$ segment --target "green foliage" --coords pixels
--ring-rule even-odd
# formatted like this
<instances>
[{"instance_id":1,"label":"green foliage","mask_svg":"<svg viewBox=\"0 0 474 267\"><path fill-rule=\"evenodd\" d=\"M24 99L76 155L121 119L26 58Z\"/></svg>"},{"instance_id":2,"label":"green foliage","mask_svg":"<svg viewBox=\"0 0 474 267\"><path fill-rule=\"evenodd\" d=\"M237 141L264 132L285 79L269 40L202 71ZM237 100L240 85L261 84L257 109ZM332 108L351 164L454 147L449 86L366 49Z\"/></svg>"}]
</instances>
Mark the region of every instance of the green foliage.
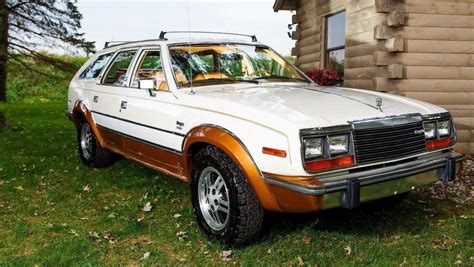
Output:
<instances>
[{"instance_id":1,"label":"green foliage","mask_svg":"<svg viewBox=\"0 0 474 267\"><path fill-rule=\"evenodd\" d=\"M66 101L68 87L71 80L75 73L70 71L58 68L44 62L25 57L22 57L22 61L26 62L27 66L22 65L17 61L10 61L8 66L7 93L7 98L9 102L37 103L41 103L53 101ZM49 55L50 56L72 64L79 69L87 59L81 56L71 56Z\"/></svg>"},{"instance_id":2,"label":"green foliage","mask_svg":"<svg viewBox=\"0 0 474 267\"><path fill-rule=\"evenodd\" d=\"M13 126L0 134L0 266L27 266L172 265L184 264L196 266L236 265L249 266L295 265L320 266L453 266L458 264L468 266L473 265L474 208L472 203L462 204L446 199L435 199L417 192L413 193L400 205L390 208L367 206L352 210L337 209L318 213L301 215L281 214L269 214L264 234L256 243L244 248L227 248L208 240L199 230L195 222L190 202L189 186L175 178L160 174L148 168L124 159L118 161L112 167L101 169L90 169L81 164L76 151L76 131L64 115L66 104L62 99L62 103L30 104L18 103L0 104L0 110L4 110ZM219 252L232 249L231 262L224 262L219 256ZM154 208L149 212L142 212L143 207L149 201ZM151 252L147 260L140 260L146 252ZM176 236L180 231L186 231L184 237Z\"/></svg>"}]
</instances>

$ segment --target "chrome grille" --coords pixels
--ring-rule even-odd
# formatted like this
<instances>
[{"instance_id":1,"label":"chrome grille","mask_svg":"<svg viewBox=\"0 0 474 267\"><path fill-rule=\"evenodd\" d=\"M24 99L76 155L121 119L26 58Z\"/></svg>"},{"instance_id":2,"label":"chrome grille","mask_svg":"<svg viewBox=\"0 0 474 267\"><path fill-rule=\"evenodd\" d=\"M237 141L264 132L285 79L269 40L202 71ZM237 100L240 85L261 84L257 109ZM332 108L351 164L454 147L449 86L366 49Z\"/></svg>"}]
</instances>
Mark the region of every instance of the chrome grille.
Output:
<instances>
[{"instance_id":1,"label":"chrome grille","mask_svg":"<svg viewBox=\"0 0 474 267\"><path fill-rule=\"evenodd\" d=\"M357 163L364 163L398 158L417 154L426 151L426 147L424 134L422 134L423 126L422 121L392 126L368 129L355 129L353 132L354 145Z\"/></svg>"}]
</instances>

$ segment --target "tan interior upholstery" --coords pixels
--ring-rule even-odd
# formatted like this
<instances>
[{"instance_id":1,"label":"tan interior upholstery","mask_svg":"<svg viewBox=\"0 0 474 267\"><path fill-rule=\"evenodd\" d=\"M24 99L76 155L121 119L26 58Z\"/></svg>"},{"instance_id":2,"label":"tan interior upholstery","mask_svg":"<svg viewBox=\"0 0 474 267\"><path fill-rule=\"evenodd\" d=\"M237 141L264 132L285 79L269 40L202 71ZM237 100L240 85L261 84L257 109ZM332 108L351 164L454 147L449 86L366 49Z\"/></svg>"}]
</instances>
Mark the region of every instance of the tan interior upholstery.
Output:
<instances>
[{"instance_id":1,"label":"tan interior upholstery","mask_svg":"<svg viewBox=\"0 0 474 267\"><path fill-rule=\"evenodd\" d=\"M228 78L228 76L223 73L217 72L210 72L208 73L200 73L196 75L196 76L192 79L196 81L200 80L213 79L219 79Z\"/></svg>"}]
</instances>

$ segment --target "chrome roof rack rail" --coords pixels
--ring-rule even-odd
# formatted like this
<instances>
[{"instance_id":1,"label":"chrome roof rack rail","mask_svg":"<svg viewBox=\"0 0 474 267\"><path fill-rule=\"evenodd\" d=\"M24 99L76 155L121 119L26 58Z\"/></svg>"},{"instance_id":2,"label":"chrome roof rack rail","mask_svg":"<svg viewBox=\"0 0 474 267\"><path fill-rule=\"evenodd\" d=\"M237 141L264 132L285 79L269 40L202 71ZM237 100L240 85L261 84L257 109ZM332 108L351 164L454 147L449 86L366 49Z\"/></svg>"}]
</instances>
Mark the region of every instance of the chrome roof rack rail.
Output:
<instances>
[{"instance_id":1,"label":"chrome roof rack rail","mask_svg":"<svg viewBox=\"0 0 474 267\"><path fill-rule=\"evenodd\" d=\"M125 44L137 43L141 42L150 41L162 41L162 39L144 39L144 40L126 41L106 41L104 45L104 49L120 45Z\"/></svg>"},{"instance_id":2,"label":"chrome roof rack rail","mask_svg":"<svg viewBox=\"0 0 474 267\"><path fill-rule=\"evenodd\" d=\"M250 37L252 41L253 42L257 42L257 39L255 35L251 35L238 33L220 32L202 31L161 31L159 38L161 40L167 40L165 37L166 34L188 33L193 34L197 33L198 34L213 34L230 35L239 36Z\"/></svg>"}]
</instances>

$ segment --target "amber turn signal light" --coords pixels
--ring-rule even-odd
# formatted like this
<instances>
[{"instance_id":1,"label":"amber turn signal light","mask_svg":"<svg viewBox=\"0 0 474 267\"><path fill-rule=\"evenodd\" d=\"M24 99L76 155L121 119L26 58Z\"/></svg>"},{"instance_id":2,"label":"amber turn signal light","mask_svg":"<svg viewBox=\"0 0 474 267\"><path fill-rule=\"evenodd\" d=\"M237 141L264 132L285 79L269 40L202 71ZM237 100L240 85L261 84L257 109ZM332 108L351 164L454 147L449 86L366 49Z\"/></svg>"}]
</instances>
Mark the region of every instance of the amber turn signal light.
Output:
<instances>
[{"instance_id":1,"label":"amber turn signal light","mask_svg":"<svg viewBox=\"0 0 474 267\"><path fill-rule=\"evenodd\" d=\"M286 151L282 150L275 149L271 148L263 147L262 149L262 153L279 157L285 158L287 154Z\"/></svg>"},{"instance_id":2,"label":"amber turn signal light","mask_svg":"<svg viewBox=\"0 0 474 267\"><path fill-rule=\"evenodd\" d=\"M307 162L305 164L306 169L312 171L327 169L341 167L351 165L355 162L352 156L345 156L343 157L333 159L323 160L322 160Z\"/></svg>"},{"instance_id":3,"label":"amber turn signal light","mask_svg":"<svg viewBox=\"0 0 474 267\"><path fill-rule=\"evenodd\" d=\"M451 137L441 139L437 140L426 141L426 148L429 150L434 150L442 148L447 147L450 145L451 145L452 141Z\"/></svg>"}]
</instances>

